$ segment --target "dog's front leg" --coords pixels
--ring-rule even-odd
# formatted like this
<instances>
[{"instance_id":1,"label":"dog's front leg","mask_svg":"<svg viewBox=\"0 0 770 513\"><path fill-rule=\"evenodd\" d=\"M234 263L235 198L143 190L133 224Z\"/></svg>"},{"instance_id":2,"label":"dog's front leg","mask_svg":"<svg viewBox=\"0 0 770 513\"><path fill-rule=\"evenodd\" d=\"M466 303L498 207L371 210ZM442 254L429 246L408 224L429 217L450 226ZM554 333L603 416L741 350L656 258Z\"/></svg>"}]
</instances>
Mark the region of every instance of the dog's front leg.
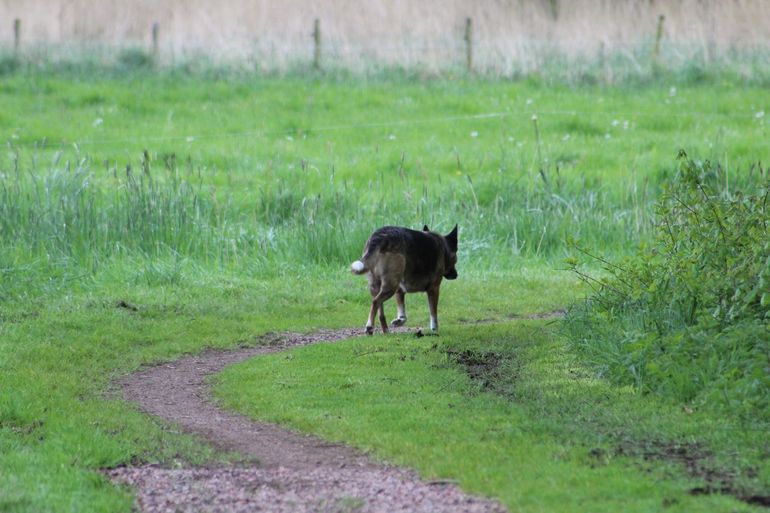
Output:
<instances>
[{"instance_id":1,"label":"dog's front leg","mask_svg":"<svg viewBox=\"0 0 770 513\"><path fill-rule=\"evenodd\" d=\"M427 290L428 301L429 305L430 317L430 328L433 332L438 333L437 307L439 298L439 288L438 286Z\"/></svg>"}]
</instances>

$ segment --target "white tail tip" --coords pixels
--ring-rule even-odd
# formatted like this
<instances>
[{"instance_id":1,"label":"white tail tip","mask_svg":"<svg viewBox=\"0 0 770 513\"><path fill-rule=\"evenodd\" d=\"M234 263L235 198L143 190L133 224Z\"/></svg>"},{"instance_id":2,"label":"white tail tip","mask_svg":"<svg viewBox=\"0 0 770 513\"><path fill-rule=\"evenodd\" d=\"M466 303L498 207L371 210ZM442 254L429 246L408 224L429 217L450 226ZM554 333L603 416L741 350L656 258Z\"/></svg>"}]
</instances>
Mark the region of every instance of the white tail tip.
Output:
<instances>
[{"instance_id":1,"label":"white tail tip","mask_svg":"<svg viewBox=\"0 0 770 513\"><path fill-rule=\"evenodd\" d=\"M365 266L362 261L356 261L351 264L351 271L356 274L359 274L364 272Z\"/></svg>"}]
</instances>

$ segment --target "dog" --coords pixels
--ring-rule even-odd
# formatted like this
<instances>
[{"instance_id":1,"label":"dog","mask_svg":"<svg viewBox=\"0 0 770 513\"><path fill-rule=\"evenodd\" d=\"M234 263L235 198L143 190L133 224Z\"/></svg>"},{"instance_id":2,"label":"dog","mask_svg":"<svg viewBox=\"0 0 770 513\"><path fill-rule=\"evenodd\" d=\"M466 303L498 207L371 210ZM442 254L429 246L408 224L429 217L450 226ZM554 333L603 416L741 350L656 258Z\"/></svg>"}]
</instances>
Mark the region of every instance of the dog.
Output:
<instances>
[{"instance_id":1,"label":"dog","mask_svg":"<svg viewBox=\"0 0 770 513\"><path fill-rule=\"evenodd\" d=\"M415 292L427 292L430 315L430 327L434 334L438 332L437 308L439 297L439 289L443 279L453 280L459 277L456 268L458 241L458 228L456 224L452 231L445 236L432 231L426 226L420 231L402 227L386 226L378 229L371 235L365 245L361 259L351 263L351 272L357 275L368 274L370 292L373 298L365 330L368 335L372 335L374 331L375 314L379 313L379 318L383 333L388 333L388 325L384 312L383 303L395 294L398 316L390 323L394 326L401 326L406 323L405 294Z\"/></svg>"}]
</instances>

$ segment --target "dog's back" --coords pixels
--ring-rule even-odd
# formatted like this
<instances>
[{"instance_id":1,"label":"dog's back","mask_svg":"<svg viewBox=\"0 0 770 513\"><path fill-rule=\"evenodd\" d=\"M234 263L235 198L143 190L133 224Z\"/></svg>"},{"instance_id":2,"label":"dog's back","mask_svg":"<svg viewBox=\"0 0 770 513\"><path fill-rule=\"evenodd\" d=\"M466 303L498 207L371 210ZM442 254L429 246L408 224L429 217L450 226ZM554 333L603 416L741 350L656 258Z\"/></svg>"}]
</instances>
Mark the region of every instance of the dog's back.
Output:
<instances>
[{"instance_id":1,"label":"dog's back","mask_svg":"<svg viewBox=\"0 0 770 513\"><path fill-rule=\"evenodd\" d=\"M425 291L428 287L438 281L448 270L446 255L451 251L443 236L426 230L420 231L402 227L386 226L375 231L368 240L365 246L361 260L353 263L350 270L355 274L362 274L376 269L378 263L389 254L401 255L405 260L405 266L401 280L406 292Z\"/></svg>"},{"instance_id":2,"label":"dog's back","mask_svg":"<svg viewBox=\"0 0 770 513\"><path fill-rule=\"evenodd\" d=\"M400 227L386 226L375 231L367 241L361 259L351 264L351 272L358 274L368 273L369 287L373 299L366 327L367 334L373 334L375 313L378 312L383 332L388 332L383 306L384 302L395 294L398 308L398 317L391 322L395 326L402 326L406 321L404 294L408 292L427 292L431 317L431 328L435 333L438 329L437 308L440 284L443 278L451 280L456 278L457 226L448 235L444 236L428 230L427 226L421 231Z\"/></svg>"}]
</instances>

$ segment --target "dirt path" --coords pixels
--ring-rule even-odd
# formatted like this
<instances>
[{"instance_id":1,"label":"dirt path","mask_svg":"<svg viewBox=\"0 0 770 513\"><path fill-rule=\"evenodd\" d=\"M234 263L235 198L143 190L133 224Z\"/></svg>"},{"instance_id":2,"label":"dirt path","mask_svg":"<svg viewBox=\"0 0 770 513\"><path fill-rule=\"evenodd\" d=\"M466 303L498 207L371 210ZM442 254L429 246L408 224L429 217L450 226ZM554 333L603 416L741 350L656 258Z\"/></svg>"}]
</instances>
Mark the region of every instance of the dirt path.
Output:
<instances>
[{"instance_id":1,"label":"dirt path","mask_svg":"<svg viewBox=\"0 0 770 513\"><path fill-rule=\"evenodd\" d=\"M125 467L108 471L112 480L135 487L138 507L143 512L239 512L244 511L297 512L502 512L506 510L496 502L467 495L451 483L421 481L414 472L375 463L359 452L347 446L328 443L316 437L294 433L271 424L257 422L219 408L214 404L206 378L227 366L257 355L270 353L313 343L329 343L361 334L360 330L345 329L319 331L308 335L290 334L266 337L262 346L225 351L209 351L171 363L148 367L126 377L119 383L125 398L138 404L142 411L160 417L204 438L217 447L253 457L258 462L251 466L230 466L184 469L166 469L155 466Z\"/></svg>"}]
</instances>

